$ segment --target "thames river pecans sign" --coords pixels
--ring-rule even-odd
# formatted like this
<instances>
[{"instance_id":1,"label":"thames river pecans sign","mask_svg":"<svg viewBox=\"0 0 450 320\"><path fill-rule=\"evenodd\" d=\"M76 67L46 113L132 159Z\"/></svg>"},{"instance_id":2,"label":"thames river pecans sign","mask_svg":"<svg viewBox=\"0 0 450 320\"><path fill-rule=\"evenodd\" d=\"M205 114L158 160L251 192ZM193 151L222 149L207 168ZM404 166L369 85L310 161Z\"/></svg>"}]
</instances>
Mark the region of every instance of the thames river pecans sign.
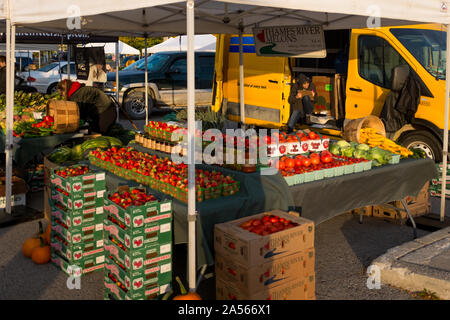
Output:
<instances>
[{"instance_id":1,"label":"thames river pecans sign","mask_svg":"<svg viewBox=\"0 0 450 320\"><path fill-rule=\"evenodd\" d=\"M281 56L290 57L313 58L322 58L326 57L326 52L324 34L323 29L321 25L304 25L302 26L297 26L263 27L253 28L253 31L255 43L256 54L260 56Z\"/></svg>"}]
</instances>

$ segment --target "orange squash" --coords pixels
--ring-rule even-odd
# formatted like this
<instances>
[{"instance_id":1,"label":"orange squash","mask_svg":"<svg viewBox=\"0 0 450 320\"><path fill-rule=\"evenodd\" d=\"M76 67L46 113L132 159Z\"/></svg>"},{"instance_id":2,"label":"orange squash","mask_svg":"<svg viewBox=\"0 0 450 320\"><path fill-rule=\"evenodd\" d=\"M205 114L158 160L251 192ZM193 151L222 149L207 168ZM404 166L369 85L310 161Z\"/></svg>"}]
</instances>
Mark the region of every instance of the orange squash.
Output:
<instances>
[{"instance_id":1,"label":"orange squash","mask_svg":"<svg viewBox=\"0 0 450 320\"><path fill-rule=\"evenodd\" d=\"M38 235L27 239L23 244L22 247L22 252L24 256L30 258L34 249L40 245L40 240L39 238L43 232L42 228L42 224L39 220L39 230Z\"/></svg>"},{"instance_id":2,"label":"orange squash","mask_svg":"<svg viewBox=\"0 0 450 320\"><path fill-rule=\"evenodd\" d=\"M176 280L180 287L181 295L176 296L172 299L175 300L202 300L202 299L199 294L198 294L195 292L189 292L188 294L184 286L178 276L177 275Z\"/></svg>"},{"instance_id":3,"label":"orange squash","mask_svg":"<svg viewBox=\"0 0 450 320\"><path fill-rule=\"evenodd\" d=\"M51 257L51 250L49 245L46 245L42 237L39 238L40 244L40 246L36 247L32 252L31 258L34 263L39 264L45 264L49 262Z\"/></svg>"}]
</instances>

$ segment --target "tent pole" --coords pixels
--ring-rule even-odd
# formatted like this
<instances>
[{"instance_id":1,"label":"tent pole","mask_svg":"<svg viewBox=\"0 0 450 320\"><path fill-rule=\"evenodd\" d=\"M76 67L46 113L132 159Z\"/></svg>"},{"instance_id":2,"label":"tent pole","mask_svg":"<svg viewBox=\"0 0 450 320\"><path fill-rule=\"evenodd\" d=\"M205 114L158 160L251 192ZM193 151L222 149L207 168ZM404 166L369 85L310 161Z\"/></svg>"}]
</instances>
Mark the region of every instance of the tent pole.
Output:
<instances>
[{"instance_id":1,"label":"tent pole","mask_svg":"<svg viewBox=\"0 0 450 320\"><path fill-rule=\"evenodd\" d=\"M188 279L190 291L194 291L196 287L196 218L195 185L195 64L194 41L195 30L194 29L194 0L186 0L187 45L187 114L188 136Z\"/></svg>"},{"instance_id":2,"label":"tent pole","mask_svg":"<svg viewBox=\"0 0 450 320\"><path fill-rule=\"evenodd\" d=\"M70 54L71 56L70 44L66 45L68 46L67 53L67 70L68 80L70 80L71 68L71 59Z\"/></svg>"},{"instance_id":3,"label":"tent pole","mask_svg":"<svg viewBox=\"0 0 450 320\"><path fill-rule=\"evenodd\" d=\"M242 40L243 30L242 19L239 25L239 96L240 104L241 126L245 128L245 110L244 91L244 75L243 54L243 45Z\"/></svg>"},{"instance_id":4,"label":"tent pole","mask_svg":"<svg viewBox=\"0 0 450 320\"><path fill-rule=\"evenodd\" d=\"M447 36L446 59L446 72L445 95L445 104L444 127L443 155L442 185L441 188L441 202L440 221L443 222L445 217L445 209L446 199L445 195L446 191L447 163L448 151L448 141L449 119L449 105L450 81L450 23L447 27Z\"/></svg>"},{"instance_id":5,"label":"tent pole","mask_svg":"<svg viewBox=\"0 0 450 320\"><path fill-rule=\"evenodd\" d=\"M120 65L119 46L119 42L117 42L115 48L116 64L115 62L116 75L115 73L116 83L116 99L119 104L119 69ZM119 123L119 106L117 105L116 107L117 111L116 109L117 114L116 123Z\"/></svg>"},{"instance_id":6,"label":"tent pole","mask_svg":"<svg viewBox=\"0 0 450 320\"><path fill-rule=\"evenodd\" d=\"M15 25L11 25L9 21L9 27L7 27L7 31L9 31L9 36L7 36L7 41L9 41L9 51L7 55L7 95L6 118L6 135L5 139L6 167L5 175L6 177L6 189L5 193L6 201L6 213L11 214L12 183L13 149L13 124L14 102L15 66ZM8 9L9 11L9 4Z\"/></svg>"},{"instance_id":7,"label":"tent pole","mask_svg":"<svg viewBox=\"0 0 450 320\"><path fill-rule=\"evenodd\" d=\"M60 81L62 81L61 64L61 60L62 56L61 58L63 51L62 52L63 39L63 35L61 38L61 44L58 57L59 69L59 73Z\"/></svg>"},{"instance_id":8,"label":"tent pole","mask_svg":"<svg viewBox=\"0 0 450 320\"><path fill-rule=\"evenodd\" d=\"M148 70L147 45L147 33L145 33L145 103L146 119L145 123L147 126L148 122L148 81Z\"/></svg>"}]
</instances>

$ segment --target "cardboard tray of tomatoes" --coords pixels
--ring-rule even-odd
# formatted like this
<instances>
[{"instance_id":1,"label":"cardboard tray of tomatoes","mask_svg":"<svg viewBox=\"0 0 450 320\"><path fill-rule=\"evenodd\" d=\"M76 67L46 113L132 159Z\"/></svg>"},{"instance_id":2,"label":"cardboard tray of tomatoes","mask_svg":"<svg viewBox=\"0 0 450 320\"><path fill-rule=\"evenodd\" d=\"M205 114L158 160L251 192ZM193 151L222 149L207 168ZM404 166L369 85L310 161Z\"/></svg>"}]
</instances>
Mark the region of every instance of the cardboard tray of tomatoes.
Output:
<instances>
[{"instance_id":1,"label":"cardboard tray of tomatoes","mask_svg":"<svg viewBox=\"0 0 450 320\"><path fill-rule=\"evenodd\" d=\"M105 172L99 171L89 170L86 174L74 176L70 176L64 177L56 174L56 171L61 170L69 170L69 168L77 168L82 166L76 165L78 166L66 167L58 167L51 170L51 184L65 190L69 193L74 195L78 193L84 193L88 190L93 190L98 191L106 189Z\"/></svg>"},{"instance_id":2,"label":"cardboard tray of tomatoes","mask_svg":"<svg viewBox=\"0 0 450 320\"><path fill-rule=\"evenodd\" d=\"M99 207L95 208L80 210L69 210L59 203L51 201L50 203L51 215L57 218L61 221L65 223L68 227L87 226L99 224L103 223L104 215L104 211L103 207Z\"/></svg>"},{"instance_id":3,"label":"cardboard tray of tomatoes","mask_svg":"<svg viewBox=\"0 0 450 320\"><path fill-rule=\"evenodd\" d=\"M112 273L105 272L104 277L104 295L106 299L111 300L151 300L156 299L170 290L170 283L160 284L155 284L155 286L147 289L135 292L127 290L124 284L117 279Z\"/></svg>"},{"instance_id":4,"label":"cardboard tray of tomatoes","mask_svg":"<svg viewBox=\"0 0 450 320\"><path fill-rule=\"evenodd\" d=\"M101 270L103 271L104 267L104 254L96 257L91 257L88 259L83 259L77 262L70 262L58 254L53 252L51 255L51 261L55 266L59 268L68 275L76 277L96 271Z\"/></svg>"},{"instance_id":5,"label":"cardboard tray of tomatoes","mask_svg":"<svg viewBox=\"0 0 450 320\"><path fill-rule=\"evenodd\" d=\"M65 223L53 215L51 218L51 235L58 234L66 241L70 243L75 244L85 242L103 240L103 223L97 224L93 224L86 226L67 226Z\"/></svg>"},{"instance_id":6,"label":"cardboard tray of tomatoes","mask_svg":"<svg viewBox=\"0 0 450 320\"><path fill-rule=\"evenodd\" d=\"M146 224L167 219L172 219L172 200L160 200L148 202L141 206L130 206L125 209L109 199L109 197L117 191L111 191L104 194L104 210L113 217L125 225L128 231L133 232L138 229L145 230ZM130 191L137 188L130 188ZM136 222L144 222L142 223L136 224Z\"/></svg>"},{"instance_id":7,"label":"cardboard tray of tomatoes","mask_svg":"<svg viewBox=\"0 0 450 320\"><path fill-rule=\"evenodd\" d=\"M88 242L84 242L77 244L72 244L66 241L61 237L56 234L51 238L50 244L52 252L55 252L66 259L69 263L74 262L79 262L83 259L90 259L95 258L99 256L104 256L103 240L94 241Z\"/></svg>"},{"instance_id":8,"label":"cardboard tray of tomatoes","mask_svg":"<svg viewBox=\"0 0 450 320\"><path fill-rule=\"evenodd\" d=\"M162 243L154 243L149 246L150 247L131 250L127 249L124 244L114 238L115 236L107 235L104 240L105 255L110 255L114 257L115 261L119 262L127 268L130 268L136 270L146 265L155 263L161 260L165 260L172 259L172 244L171 242L160 244Z\"/></svg>"},{"instance_id":9,"label":"cardboard tray of tomatoes","mask_svg":"<svg viewBox=\"0 0 450 320\"><path fill-rule=\"evenodd\" d=\"M105 255L105 272L114 275L116 279L124 285L128 292L137 293L165 284L171 283L172 277L172 263L171 259L158 261L157 263L149 264L138 269L133 269L127 268L118 262L115 261L113 256L109 255Z\"/></svg>"},{"instance_id":10,"label":"cardboard tray of tomatoes","mask_svg":"<svg viewBox=\"0 0 450 320\"><path fill-rule=\"evenodd\" d=\"M115 218L108 215L104 221L104 227L105 237L112 236L130 251L138 249L151 247L155 243L165 243L170 242L172 239L171 214L166 219L153 222L146 223L145 229L138 229L140 232L136 234L122 228L114 222Z\"/></svg>"}]
</instances>

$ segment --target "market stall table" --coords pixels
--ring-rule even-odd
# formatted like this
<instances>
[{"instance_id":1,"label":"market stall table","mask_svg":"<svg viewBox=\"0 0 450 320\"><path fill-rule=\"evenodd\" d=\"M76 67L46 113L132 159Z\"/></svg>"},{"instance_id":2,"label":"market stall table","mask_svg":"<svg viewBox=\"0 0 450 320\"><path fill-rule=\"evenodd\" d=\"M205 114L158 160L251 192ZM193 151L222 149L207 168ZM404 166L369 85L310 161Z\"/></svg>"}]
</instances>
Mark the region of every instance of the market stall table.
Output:
<instances>
[{"instance_id":1,"label":"market stall table","mask_svg":"<svg viewBox=\"0 0 450 320\"><path fill-rule=\"evenodd\" d=\"M302 216L312 220L317 224L321 223L349 210L371 205L377 205L403 199L407 196L413 196L417 195L425 183L439 176L434 161L430 159L404 159L397 164L375 167L368 171L319 180L289 187L296 206L302 206Z\"/></svg>"}]
</instances>

